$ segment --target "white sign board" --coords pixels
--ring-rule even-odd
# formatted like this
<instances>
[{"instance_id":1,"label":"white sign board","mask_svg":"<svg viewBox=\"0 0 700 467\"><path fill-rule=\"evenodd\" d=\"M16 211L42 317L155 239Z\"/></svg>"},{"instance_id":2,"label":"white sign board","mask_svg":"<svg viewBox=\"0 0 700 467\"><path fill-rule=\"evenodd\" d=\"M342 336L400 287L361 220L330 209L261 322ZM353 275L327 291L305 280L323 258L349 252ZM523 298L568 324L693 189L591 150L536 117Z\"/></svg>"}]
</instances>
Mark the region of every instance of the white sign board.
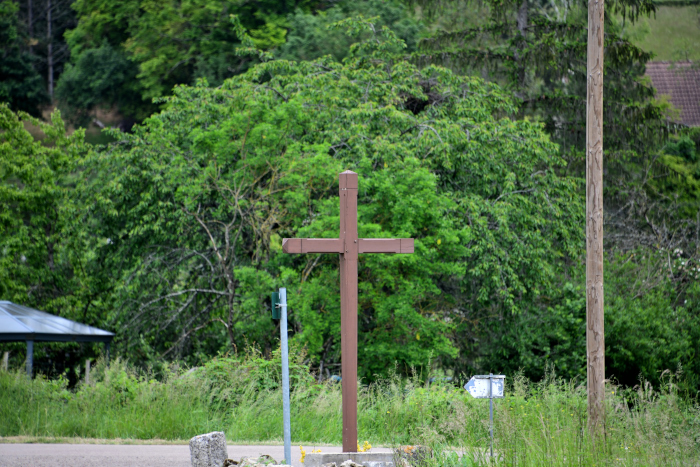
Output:
<instances>
[{"instance_id":1,"label":"white sign board","mask_svg":"<svg viewBox=\"0 0 700 467\"><path fill-rule=\"evenodd\" d=\"M505 375L474 375L464 387L474 398L504 398L504 385ZM489 392L489 383L490 382L491 389Z\"/></svg>"}]
</instances>

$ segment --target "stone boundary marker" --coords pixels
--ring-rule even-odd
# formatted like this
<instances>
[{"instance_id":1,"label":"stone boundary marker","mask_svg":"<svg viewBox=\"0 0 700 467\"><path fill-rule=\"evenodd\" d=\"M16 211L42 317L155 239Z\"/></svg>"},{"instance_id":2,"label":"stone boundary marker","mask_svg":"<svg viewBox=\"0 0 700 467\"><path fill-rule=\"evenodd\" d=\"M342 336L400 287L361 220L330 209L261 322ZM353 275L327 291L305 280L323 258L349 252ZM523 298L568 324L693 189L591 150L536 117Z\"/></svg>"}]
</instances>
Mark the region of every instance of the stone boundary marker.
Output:
<instances>
[{"instance_id":1,"label":"stone boundary marker","mask_svg":"<svg viewBox=\"0 0 700 467\"><path fill-rule=\"evenodd\" d=\"M196 436L192 438L189 443L192 467L222 467L228 456L226 441L224 432L212 432L210 433Z\"/></svg>"},{"instance_id":2,"label":"stone boundary marker","mask_svg":"<svg viewBox=\"0 0 700 467\"><path fill-rule=\"evenodd\" d=\"M246 467L291 467L291 465L279 465L269 456L264 455L257 458L244 457L238 462L228 458L228 453L225 436L225 432L213 432L196 436L191 439L189 444L192 467L231 467L235 466Z\"/></svg>"}]
</instances>

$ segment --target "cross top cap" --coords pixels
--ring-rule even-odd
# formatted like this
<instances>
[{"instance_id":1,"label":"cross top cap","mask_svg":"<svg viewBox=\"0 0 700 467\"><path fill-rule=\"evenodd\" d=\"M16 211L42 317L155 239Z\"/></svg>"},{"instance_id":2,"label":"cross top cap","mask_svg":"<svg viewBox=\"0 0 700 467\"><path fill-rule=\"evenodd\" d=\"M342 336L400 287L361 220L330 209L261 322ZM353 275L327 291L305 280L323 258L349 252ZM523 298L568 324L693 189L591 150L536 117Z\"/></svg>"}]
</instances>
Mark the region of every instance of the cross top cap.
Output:
<instances>
[{"instance_id":1,"label":"cross top cap","mask_svg":"<svg viewBox=\"0 0 700 467\"><path fill-rule=\"evenodd\" d=\"M340 189L358 189L358 174L352 171L348 170L339 174L339 179Z\"/></svg>"}]
</instances>

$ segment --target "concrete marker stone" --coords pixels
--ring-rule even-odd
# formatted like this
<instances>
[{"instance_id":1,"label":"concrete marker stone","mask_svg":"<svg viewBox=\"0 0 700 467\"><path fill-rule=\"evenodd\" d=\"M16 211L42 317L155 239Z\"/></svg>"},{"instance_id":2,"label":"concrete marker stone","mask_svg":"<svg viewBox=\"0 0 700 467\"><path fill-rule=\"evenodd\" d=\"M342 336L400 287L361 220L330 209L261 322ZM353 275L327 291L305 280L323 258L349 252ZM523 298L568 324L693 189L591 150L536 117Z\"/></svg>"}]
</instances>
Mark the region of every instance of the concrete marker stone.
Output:
<instances>
[{"instance_id":1,"label":"concrete marker stone","mask_svg":"<svg viewBox=\"0 0 700 467\"><path fill-rule=\"evenodd\" d=\"M191 439L189 444L190 450L192 467L222 467L223 463L228 457L226 441L224 432L212 432L210 433L196 436Z\"/></svg>"}]
</instances>

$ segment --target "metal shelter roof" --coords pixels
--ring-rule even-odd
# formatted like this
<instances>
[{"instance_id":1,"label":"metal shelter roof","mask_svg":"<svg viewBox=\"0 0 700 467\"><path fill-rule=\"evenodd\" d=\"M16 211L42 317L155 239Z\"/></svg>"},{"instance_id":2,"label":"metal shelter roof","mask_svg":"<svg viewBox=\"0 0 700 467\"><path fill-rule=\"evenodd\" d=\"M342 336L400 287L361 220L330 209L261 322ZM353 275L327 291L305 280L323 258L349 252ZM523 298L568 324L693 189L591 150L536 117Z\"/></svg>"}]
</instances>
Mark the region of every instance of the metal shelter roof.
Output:
<instances>
[{"instance_id":1,"label":"metal shelter roof","mask_svg":"<svg viewBox=\"0 0 700 467\"><path fill-rule=\"evenodd\" d=\"M83 324L24 306L7 301L0 301L0 341L50 341L73 342L97 342L110 343L116 334L104 330Z\"/></svg>"}]
</instances>

